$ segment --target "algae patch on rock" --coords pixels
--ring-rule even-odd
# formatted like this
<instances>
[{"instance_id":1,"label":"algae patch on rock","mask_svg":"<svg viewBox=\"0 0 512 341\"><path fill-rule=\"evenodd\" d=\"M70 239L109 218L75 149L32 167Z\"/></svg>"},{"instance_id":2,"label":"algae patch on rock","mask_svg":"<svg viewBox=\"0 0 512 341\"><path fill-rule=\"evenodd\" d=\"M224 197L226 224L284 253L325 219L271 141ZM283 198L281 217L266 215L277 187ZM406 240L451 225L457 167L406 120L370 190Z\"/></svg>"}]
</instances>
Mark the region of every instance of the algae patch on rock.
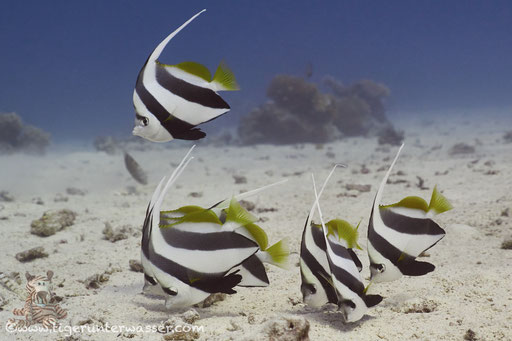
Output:
<instances>
[{"instance_id":1,"label":"algae patch on rock","mask_svg":"<svg viewBox=\"0 0 512 341\"><path fill-rule=\"evenodd\" d=\"M73 225L76 217L76 213L68 209L63 209L61 210L53 210L45 212L42 217L36 220L32 221L31 226L31 233L40 236L45 237L53 235L57 232L69 226Z\"/></svg>"}]
</instances>

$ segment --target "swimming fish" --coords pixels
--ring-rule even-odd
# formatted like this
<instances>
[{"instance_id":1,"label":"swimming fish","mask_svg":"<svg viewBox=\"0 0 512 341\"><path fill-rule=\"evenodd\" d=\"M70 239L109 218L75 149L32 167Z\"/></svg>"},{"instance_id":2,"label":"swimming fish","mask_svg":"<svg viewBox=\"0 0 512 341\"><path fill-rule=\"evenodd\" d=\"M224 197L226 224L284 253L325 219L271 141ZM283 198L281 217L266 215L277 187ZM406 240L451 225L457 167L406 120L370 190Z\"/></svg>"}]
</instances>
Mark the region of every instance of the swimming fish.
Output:
<instances>
[{"instance_id":1,"label":"swimming fish","mask_svg":"<svg viewBox=\"0 0 512 341\"><path fill-rule=\"evenodd\" d=\"M334 287L330 283L330 270L327 258L325 239L321 228L313 225L312 221L315 209L314 203L306 219L301 241L300 257L301 285L301 290L303 297L303 301L308 305L314 307L320 307L328 303L332 303L337 304L338 300ZM320 191L319 196L321 196L328 181L336 168L335 166L329 174L324 183Z\"/></svg>"},{"instance_id":2,"label":"swimming fish","mask_svg":"<svg viewBox=\"0 0 512 341\"><path fill-rule=\"evenodd\" d=\"M304 302L311 306L318 307L328 303L337 304L346 322L354 322L360 320L369 308L379 303L383 298L378 295L367 295L360 273L362 265L352 248L360 248L357 242L358 234L358 227L354 227L344 220L336 219L324 223L319 203L319 199L325 187L335 168L335 166L324 183L319 195L313 178L315 201L306 222L301 243L301 257L300 262L302 283L301 288L303 295ZM310 222L316 207L320 216L321 226Z\"/></svg>"},{"instance_id":3,"label":"swimming fish","mask_svg":"<svg viewBox=\"0 0 512 341\"><path fill-rule=\"evenodd\" d=\"M330 280L331 285L333 286L338 297L338 306L343 315L345 322L355 322L361 319L369 308L376 305L382 301L382 296L378 295L371 295L367 294L368 287L365 288L360 272L360 262L354 252L349 252L350 247L357 246L357 228L353 228L350 224L335 224L337 231L333 228L328 228L324 222L314 179L312 175L315 195L315 204L318 210L326 245L326 253L331 275ZM355 263L354 256L357 260Z\"/></svg>"},{"instance_id":4,"label":"swimming fish","mask_svg":"<svg viewBox=\"0 0 512 341\"><path fill-rule=\"evenodd\" d=\"M159 228L160 208L164 197L169 188L176 180L190 161L189 155L193 147L168 179L164 178L157 187L149 204L143 229L141 248L141 262L143 266L146 283L151 286L158 284L166 295L166 308L175 308L186 307L200 302L213 293L220 292L230 294L237 292L232 288L242 281L241 276L233 272L228 274L229 270L257 252L259 246L252 241L238 234L232 232L225 234L214 227L217 222L211 217L201 217L203 224L193 224L185 229L187 222L183 222L182 227L166 228Z\"/></svg>"},{"instance_id":5,"label":"swimming fish","mask_svg":"<svg viewBox=\"0 0 512 341\"><path fill-rule=\"evenodd\" d=\"M205 10L202 10L187 21L163 40L153 51L146 61L139 73L133 95L133 102L136 113L135 126L132 133L154 142L166 142L174 139L195 140L203 138L206 134L195 126L214 119L230 110L230 106L216 93L220 91L239 90L239 88L234 75L224 62L221 62L213 77L205 66L195 62L184 62L174 65L167 65L160 62L158 58L171 39Z\"/></svg>"},{"instance_id":6,"label":"swimming fish","mask_svg":"<svg viewBox=\"0 0 512 341\"><path fill-rule=\"evenodd\" d=\"M287 268L288 262L289 250L286 244L286 240L282 240L269 247L268 244L268 237L264 230L259 226L255 224L257 219L243 208L234 196L229 202L229 206L224 209L225 200L207 209L197 206L185 206L174 210L161 212L160 225L162 227L180 226L183 222L191 219L198 223L197 215L206 212L214 219L222 224L221 228L225 233L230 232L234 232L257 243L259 250L252 256L230 271L235 272L242 276L242 280L237 286L256 287L261 287L268 286L269 282L263 263L269 263L283 268Z\"/></svg>"},{"instance_id":7,"label":"swimming fish","mask_svg":"<svg viewBox=\"0 0 512 341\"><path fill-rule=\"evenodd\" d=\"M397 160L403 145L402 145L380 185L375 197L369 222L368 231L368 253L370 261L371 278L372 282L383 282L396 280L403 275L414 276L421 276L433 271L435 266L427 262L415 261L416 257L433 246L444 237L445 231L430 218L435 215L452 209L451 203L434 187L429 205L420 197L407 197L395 204L382 206L381 202L384 188L393 167Z\"/></svg>"},{"instance_id":8,"label":"swimming fish","mask_svg":"<svg viewBox=\"0 0 512 341\"><path fill-rule=\"evenodd\" d=\"M166 308L177 308L186 307L200 302L212 293L221 292L230 294L235 293L234 286L268 286L268 279L262 261L280 265L286 262L289 252L281 241L270 247L266 247L268 239L263 230L253 222L254 218L233 198L229 201L221 201L210 209L190 205L169 211L160 211L161 204L167 191L180 175L191 159L190 154L192 148L168 179L164 177L155 190L147 210L143 230L141 260L144 269L145 281L144 292L166 296ZM262 189L249 192L254 194Z\"/></svg>"}]
</instances>

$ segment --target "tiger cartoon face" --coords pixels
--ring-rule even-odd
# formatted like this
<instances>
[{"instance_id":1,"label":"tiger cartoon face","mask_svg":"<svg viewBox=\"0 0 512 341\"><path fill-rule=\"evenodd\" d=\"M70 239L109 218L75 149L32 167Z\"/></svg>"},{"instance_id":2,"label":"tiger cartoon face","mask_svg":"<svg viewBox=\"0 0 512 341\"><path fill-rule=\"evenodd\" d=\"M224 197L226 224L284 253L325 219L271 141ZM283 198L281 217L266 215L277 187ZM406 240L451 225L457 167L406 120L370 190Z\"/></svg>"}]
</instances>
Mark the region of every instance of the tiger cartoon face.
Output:
<instances>
[{"instance_id":1,"label":"tiger cartoon face","mask_svg":"<svg viewBox=\"0 0 512 341\"><path fill-rule=\"evenodd\" d=\"M29 294L32 298L32 302L38 304L44 305L52 302L53 294L53 286L51 280L53 276L53 271L48 271L46 276L32 276L30 273L26 272L27 283L26 288Z\"/></svg>"}]
</instances>

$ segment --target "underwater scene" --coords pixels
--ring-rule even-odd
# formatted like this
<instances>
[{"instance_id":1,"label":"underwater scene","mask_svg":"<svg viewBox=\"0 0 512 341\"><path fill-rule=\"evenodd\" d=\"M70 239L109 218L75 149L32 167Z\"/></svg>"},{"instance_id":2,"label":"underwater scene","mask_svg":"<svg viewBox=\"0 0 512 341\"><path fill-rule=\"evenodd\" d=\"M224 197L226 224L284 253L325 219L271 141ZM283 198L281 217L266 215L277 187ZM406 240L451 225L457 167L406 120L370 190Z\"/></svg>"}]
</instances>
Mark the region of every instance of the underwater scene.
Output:
<instances>
[{"instance_id":1,"label":"underwater scene","mask_svg":"<svg viewBox=\"0 0 512 341\"><path fill-rule=\"evenodd\" d=\"M0 207L0 340L300 340L512 340L512 34L512 2L366 1L123 1L53 2L5 0L0 11Z\"/></svg>"}]
</instances>

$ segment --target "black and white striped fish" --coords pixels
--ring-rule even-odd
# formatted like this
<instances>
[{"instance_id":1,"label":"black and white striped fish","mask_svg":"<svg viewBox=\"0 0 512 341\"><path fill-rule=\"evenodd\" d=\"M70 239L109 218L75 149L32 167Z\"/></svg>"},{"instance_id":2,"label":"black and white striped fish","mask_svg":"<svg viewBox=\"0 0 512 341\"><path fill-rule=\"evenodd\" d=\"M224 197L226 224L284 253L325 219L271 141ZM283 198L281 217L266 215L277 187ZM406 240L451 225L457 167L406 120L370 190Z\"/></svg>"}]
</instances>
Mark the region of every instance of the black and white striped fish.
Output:
<instances>
[{"instance_id":1,"label":"black and white striped fish","mask_svg":"<svg viewBox=\"0 0 512 341\"><path fill-rule=\"evenodd\" d=\"M432 216L452 209L451 205L445 197L435 187L429 205L420 197L406 197L396 204L380 206L384 188L393 167L397 160L403 145L402 145L380 185L374 200L368 228L368 251L370 262L371 278L372 282L383 282L396 280L403 275L414 276L421 276L433 271L435 266L427 262L415 261L419 255L433 246L444 237L445 231L431 219Z\"/></svg>"},{"instance_id":2,"label":"black and white striped fish","mask_svg":"<svg viewBox=\"0 0 512 341\"><path fill-rule=\"evenodd\" d=\"M358 233L356 227L352 227L347 221L336 219L324 224L318 200L335 168L333 168L323 185L319 195L317 195L315 186L315 201L306 222L301 243L301 255L300 263L302 283L301 287L304 303L316 307L329 303L337 304L346 322L353 322L362 318L368 308L379 303L383 297L376 295L366 295L366 291L359 273L362 269L362 265L352 248L360 248L357 242ZM311 222L315 209L319 211L321 225L317 225Z\"/></svg>"},{"instance_id":3,"label":"black and white striped fish","mask_svg":"<svg viewBox=\"0 0 512 341\"><path fill-rule=\"evenodd\" d=\"M307 304L314 307L320 307L328 303L332 303L337 304L338 298L335 290L330 281L330 271L326 253L326 248L325 239L321 228L313 225L312 220L316 207L316 200L307 217L303 231L301 242L300 257L301 285L301 290L303 297L303 301ZM319 195L321 195L329 179L332 175L336 167L335 166L328 176L322 187Z\"/></svg>"},{"instance_id":4,"label":"black and white striped fish","mask_svg":"<svg viewBox=\"0 0 512 341\"><path fill-rule=\"evenodd\" d=\"M242 276L242 280L237 286L254 287L261 287L268 286L269 282L263 263L269 263L286 269L288 264L289 250L284 239L271 246L268 246L268 237L264 230L259 226L255 224L257 219L243 208L237 200L233 197L229 203L229 207L223 208L228 201L223 201L207 209L202 208L198 206L187 206L174 210L161 212L160 227L172 227L180 226L184 220L190 220L199 221L196 216L199 212L203 212L207 211L216 221L217 217L222 224L222 229L225 233L233 231L257 243L259 250L252 256L230 271L235 272ZM275 185L275 184L263 187L265 188Z\"/></svg>"},{"instance_id":5,"label":"black and white striped fish","mask_svg":"<svg viewBox=\"0 0 512 341\"><path fill-rule=\"evenodd\" d=\"M205 10L202 10L191 18L161 42L153 51L142 68L138 76L133 96L133 100L136 116L133 134L155 142L165 142L174 139L195 140L203 138L206 134L195 126L211 120L229 111L230 107L217 93L217 91L238 90L239 88L234 75L224 63L220 64L212 78L209 70L203 65L193 62L185 62L175 65L162 64L158 59L163 50L172 38Z\"/></svg>"},{"instance_id":6,"label":"black and white striped fish","mask_svg":"<svg viewBox=\"0 0 512 341\"><path fill-rule=\"evenodd\" d=\"M330 275L330 284L334 287L337 297L337 302L339 309L343 314L345 322L354 322L360 320L365 314L369 307L375 306L382 301L382 296L378 295L366 295L367 287L365 288L360 272L362 267L360 261L352 250L352 247L357 247L357 228L350 227L350 224L333 224L329 227L324 222L314 179L313 176L313 182L316 202L315 203L318 211L326 246L326 255L329 267ZM356 239L354 242L354 235Z\"/></svg>"},{"instance_id":7,"label":"black and white striped fish","mask_svg":"<svg viewBox=\"0 0 512 341\"><path fill-rule=\"evenodd\" d=\"M147 211L141 244L142 252L141 258L146 282L144 291L160 295L163 291L166 295L166 308L177 308L189 306L200 302L212 293L221 292L230 294L235 293L234 286L240 285L249 286L263 286L269 283L265 270L259 256L260 246L254 239L260 238L257 231L253 239L231 229L223 228L224 224L214 210L193 206L186 206L173 211L159 211L164 197L169 188L176 180L190 160L190 151L170 177L161 181L154 193ZM226 213L226 221L234 222L246 213L233 208L234 202L239 203L232 199ZM282 256L282 246L263 251L277 259ZM225 207L225 200L216 206Z\"/></svg>"}]
</instances>

